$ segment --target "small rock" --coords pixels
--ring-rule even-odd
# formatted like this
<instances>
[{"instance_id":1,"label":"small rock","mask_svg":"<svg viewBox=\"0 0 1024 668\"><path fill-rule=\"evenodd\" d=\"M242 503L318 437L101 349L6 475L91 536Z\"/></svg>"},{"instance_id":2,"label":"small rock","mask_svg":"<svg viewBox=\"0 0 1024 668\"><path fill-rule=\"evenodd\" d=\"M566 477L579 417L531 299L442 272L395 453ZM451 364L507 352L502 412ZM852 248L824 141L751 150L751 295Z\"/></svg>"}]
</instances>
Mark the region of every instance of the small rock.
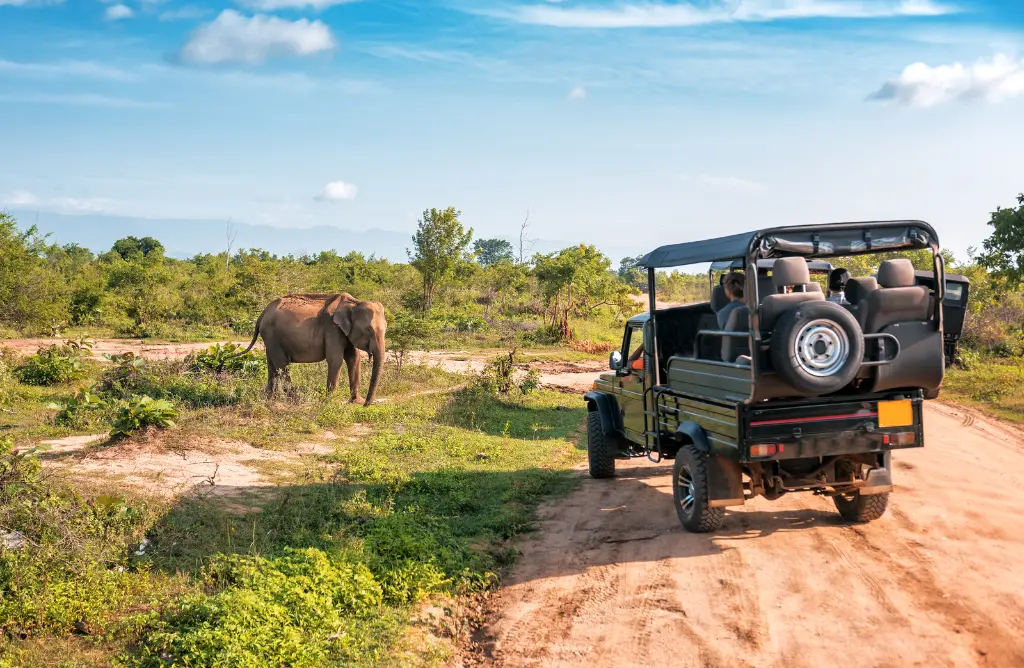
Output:
<instances>
[{"instance_id":1,"label":"small rock","mask_svg":"<svg viewBox=\"0 0 1024 668\"><path fill-rule=\"evenodd\" d=\"M27 539L24 534L18 531L0 531L0 546L4 549L14 551L23 549L26 545Z\"/></svg>"},{"instance_id":2,"label":"small rock","mask_svg":"<svg viewBox=\"0 0 1024 668\"><path fill-rule=\"evenodd\" d=\"M143 538L134 554L138 557L141 557L145 555L145 551L149 543L148 538Z\"/></svg>"}]
</instances>

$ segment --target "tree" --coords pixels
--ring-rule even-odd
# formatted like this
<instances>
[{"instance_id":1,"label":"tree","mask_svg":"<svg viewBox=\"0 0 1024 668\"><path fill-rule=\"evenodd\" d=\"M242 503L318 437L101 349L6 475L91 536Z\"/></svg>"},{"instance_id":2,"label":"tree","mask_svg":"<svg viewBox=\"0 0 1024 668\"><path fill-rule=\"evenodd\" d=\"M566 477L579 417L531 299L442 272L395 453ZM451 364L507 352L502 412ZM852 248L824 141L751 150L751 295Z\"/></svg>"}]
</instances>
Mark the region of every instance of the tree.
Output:
<instances>
[{"instance_id":1,"label":"tree","mask_svg":"<svg viewBox=\"0 0 1024 668\"><path fill-rule=\"evenodd\" d=\"M571 340L574 336L569 324L569 316L588 317L598 308L604 305L620 305L625 298L628 288L616 280L615 274L610 270L611 261L594 246L583 244L546 255L535 254L535 274L541 285L552 320L552 325L558 328L559 336L564 340Z\"/></svg>"},{"instance_id":2,"label":"tree","mask_svg":"<svg viewBox=\"0 0 1024 668\"><path fill-rule=\"evenodd\" d=\"M473 247L477 254L477 259L481 265L486 267L494 265L504 260L513 260L513 246L509 241L497 238L492 239L479 239L474 242Z\"/></svg>"},{"instance_id":3,"label":"tree","mask_svg":"<svg viewBox=\"0 0 1024 668\"><path fill-rule=\"evenodd\" d=\"M623 258L620 262L618 273L618 277L626 284L638 288L644 288L647 284L647 279L646 272L639 265L644 256L638 254L637 256Z\"/></svg>"},{"instance_id":4,"label":"tree","mask_svg":"<svg viewBox=\"0 0 1024 668\"><path fill-rule=\"evenodd\" d=\"M1024 278L1024 192L1017 196L1018 207L1014 208L997 207L996 211L992 213L988 224L994 230L989 238L983 242L983 251L978 258L979 263L997 275L1008 280L1013 285L1019 284Z\"/></svg>"},{"instance_id":5,"label":"tree","mask_svg":"<svg viewBox=\"0 0 1024 668\"><path fill-rule=\"evenodd\" d=\"M462 213L451 206L442 211L433 208L424 210L423 217L418 223L418 228L413 237L414 250L407 250L411 263L422 274L423 288L423 310L428 311L432 306L434 294L439 284L456 269L459 264L470 261L466 251L472 239L472 227L465 231L459 219Z\"/></svg>"},{"instance_id":6,"label":"tree","mask_svg":"<svg viewBox=\"0 0 1024 668\"><path fill-rule=\"evenodd\" d=\"M45 256L55 249L47 246L44 236L39 235L34 225L24 232L19 232L14 218L0 211L0 324L23 327L27 326L37 330L58 325L66 316L66 281L53 267L49 267Z\"/></svg>"},{"instance_id":7,"label":"tree","mask_svg":"<svg viewBox=\"0 0 1024 668\"><path fill-rule=\"evenodd\" d=\"M523 264L527 255L533 248L536 240L529 238L526 232L529 225L529 209L527 209L526 215L520 229L518 249L519 250L518 259L518 264Z\"/></svg>"},{"instance_id":8,"label":"tree","mask_svg":"<svg viewBox=\"0 0 1024 668\"><path fill-rule=\"evenodd\" d=\"M150 237L145 237L140 239L133 236L129 236L116 241L111 250L121 256L121 258L127 261L137 258L139 256L147 257L153 254L162 256L164 252L164 246L158 241Z\"/></svg>"}]
</instances>

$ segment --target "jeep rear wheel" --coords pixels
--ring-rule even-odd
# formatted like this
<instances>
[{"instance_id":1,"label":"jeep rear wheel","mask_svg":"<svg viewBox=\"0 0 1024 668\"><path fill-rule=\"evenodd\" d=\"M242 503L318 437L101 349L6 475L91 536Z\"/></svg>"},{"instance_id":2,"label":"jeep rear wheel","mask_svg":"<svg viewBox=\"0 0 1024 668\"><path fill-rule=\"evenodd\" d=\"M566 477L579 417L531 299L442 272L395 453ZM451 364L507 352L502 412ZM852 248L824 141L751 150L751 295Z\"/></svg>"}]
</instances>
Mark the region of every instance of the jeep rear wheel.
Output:
<instances>
[{"instance_id":1,"label":"jeep rear wheel","mask_svg":"<svg viewBox=\"0 0 1024 668\"><path fill-rule=\"evenodd\" d=\"M592 477L598 479L612 478L615 474L615 459L611 450L611 439L604 433L600 415L597 411L590 411L587 418L587 446L589 465L589 472Z\"/></svg>"},{"instance_id":2,"label":"jeep rear wheel","mask_svg":"<svg viewBox=\"0 0 1024 668\"><path fill-rule=\"evenodd\" d=\"M692 445L684 445L677 453L673 469L673 494L678 516L684 528L691 532L698 533L710 532L720 527L724 516L724 508L712 508L708 506L709 493L707 467L708 455Z\"/></svg>"},{"instance_id":3,"label":"jeep rear wheel","mask_svg":"<svg viewBox=\"0 0 1024 668\"><path fill-rule=\"evenodd\" d=\"M833 500L841 516L848 522L863 523L876 520L883 516L886 511L889 494L887 493L868 495L862 495L858 490L851 494L834 496Z\"/></svg>"},{"instance_id":4,"label":"jeep rear wheel","mask_svg":"<svg viewBox=\"0 0 1024 668\"><path fill-rule=\"evenodd\" d=\"M771 336L771 358L776 372L794 388L813 395L827 394L843 388L854 379L863 361L864 349L863 333L856 319L844 308L834 303L825 301L805 302L782 314Z\"/></svg>"}]
</instances>

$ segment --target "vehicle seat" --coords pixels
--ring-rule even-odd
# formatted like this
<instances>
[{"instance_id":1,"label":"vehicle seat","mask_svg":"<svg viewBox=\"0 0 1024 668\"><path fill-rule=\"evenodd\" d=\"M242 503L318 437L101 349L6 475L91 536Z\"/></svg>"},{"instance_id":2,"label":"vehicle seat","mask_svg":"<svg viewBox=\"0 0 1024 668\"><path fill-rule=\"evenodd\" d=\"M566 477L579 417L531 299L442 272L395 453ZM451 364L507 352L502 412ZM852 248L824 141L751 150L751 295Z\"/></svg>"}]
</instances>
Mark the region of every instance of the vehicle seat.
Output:
<instances>
[{"instance_id":1,"label":"vehicle seat","mask_svg":"<svg viewBox=\"0 0 1024 668\"><path fill-rule=\"evenodd\" d=\"M716 285L713 289L711 294L710 305L715 314L716 314L729 303L730 300L725 291L724 287L721 285Z\"/></svg>"},{"instance_id":2,"label":"vehicle seat","mask_svg":"<svg viewBox=\"0 0 1024 668\"><path fill-rule=\"evenodd\" d=\"M862 326L865 333L878 333L890 325L903 322L926 321L930 318L930 296L927 288L916 284L914 269L910 260L901 258L885 261L880 265L877 276L877 282L881 287L868 293L861 303L864 310Z\"/></svg>"},{"instance_id":3,"label":"vehicle seat","mask_svg":"<svg viewBox=\"0 0 1024 668\"><path fill-rule=\"evenodd\" d=\"M878 284L876 278L872 277L862 277L860 278L850 278L846 285L844 293L847 303L846 308L854 315L863 330L865 323L867 295L878 288Z\"/></svg>"},{"instance_id":4,"label":"vehicle seat","mask_svg":"<svg viewBox=\"0 0 1024 668\"><path fill-rule=\"evenodd\" d=\"M739 362L741 357L745 357L749 365L750 353L749 338L745 338L722 336L722 342L721 355L722 361L733 363ZM749 332L749 308L744 305L736 308L730 313L723 331L736 332Z\"/></svg>"},{"instance_id":5,"label":"vehicle seat","mask_svg":"<svg viewBox=\"0 0 1024 668\"><path fill-rule=\"evenodd\" d=\"M782 313L806 301L824 301L824 295L817 283L811 283L809 268L802 257L776 259L772 269L772 279L776 294L767 295L761 302L761 330L771 330ZM787 294L779 294L784 287L793 287L795 291ZM816 291L810 285L817 287Z\"/></svg>"}]
</instances>

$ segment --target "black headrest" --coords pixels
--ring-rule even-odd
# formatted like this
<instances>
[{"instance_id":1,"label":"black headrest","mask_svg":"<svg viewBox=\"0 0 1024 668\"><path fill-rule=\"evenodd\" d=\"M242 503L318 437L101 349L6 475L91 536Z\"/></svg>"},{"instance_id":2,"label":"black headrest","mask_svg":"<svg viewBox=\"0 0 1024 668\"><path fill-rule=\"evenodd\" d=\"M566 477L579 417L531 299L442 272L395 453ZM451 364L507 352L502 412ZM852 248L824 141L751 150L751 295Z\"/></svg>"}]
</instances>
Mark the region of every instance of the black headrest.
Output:
<instances>
[{"instance_id":1,"label":"black headrest","mask_svg":"<svg viewBox=\"0 0 1024 668\"><path fill-rule=\"evenodd\" d=\"M902 258L883 261L881 264L877 274L878 284L885 288L889 288L910 287L916 284L914 269L910 260Z\"/></svg>"},{"instance_id":2,"label":"black headrest","mask_svg":"<svg viewBox=\"0 0 1024 668\"><path fill-rule=\"evenodd\" d=\"M846 285L844 293L846 300L852 305L857 305L866 297L869 292L878 289L878 285L877 280L873 277L865 277L861 278L853 278L849 279Z\"/></svg>"},{"instance_id":3,"label":"black headrest","mask_svg":"<svg viewBox=\"0 0 1024 668\"><path fill-rule=\"evenodd\" d=\"M728 304L730 300L723 286L717 285L712 290L710 303L713 311L717 313Z\"/></svg>"},{"instance_id":4,"label":"black headrest","mask_svg":"<svg viewBox=\"0 0 1024 668\"><path fill-rule=\"evenodd\" d=\"M795 257L793 258L782 258L775 261L772 267L772 277L773 283L776 289L789 286L802 285L810 282L810 273L806 262L803 258Z\"/></svg>"}]
</instances>

